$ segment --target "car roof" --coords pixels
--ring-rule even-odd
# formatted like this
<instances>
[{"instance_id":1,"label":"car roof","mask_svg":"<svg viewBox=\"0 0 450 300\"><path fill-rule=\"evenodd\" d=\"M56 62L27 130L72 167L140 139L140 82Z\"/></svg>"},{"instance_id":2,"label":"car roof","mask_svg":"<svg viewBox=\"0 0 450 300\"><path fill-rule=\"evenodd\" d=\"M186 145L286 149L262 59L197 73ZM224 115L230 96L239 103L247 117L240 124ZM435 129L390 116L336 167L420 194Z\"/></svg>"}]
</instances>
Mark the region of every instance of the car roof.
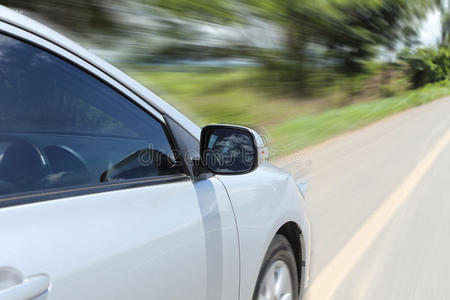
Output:
<instances>
[{"instance_id":1,"label":"car roof","mask_svg":"<svg viewBox=\"0 0 450 300\"><path fill-rule=\"evenodd\" d=\"M200 128L194 123L162 99L139 83L118 69L76 43L59 33L36 21L20 13L10 9L4 6L0 5L0 21L17 27L28 32L32 33L61 47L75 55L109 75L152 105L156 109L163 114L167 114L178 123L186 129L195 137L199 140L200 134Z\"/></svg>"}]
</instances>

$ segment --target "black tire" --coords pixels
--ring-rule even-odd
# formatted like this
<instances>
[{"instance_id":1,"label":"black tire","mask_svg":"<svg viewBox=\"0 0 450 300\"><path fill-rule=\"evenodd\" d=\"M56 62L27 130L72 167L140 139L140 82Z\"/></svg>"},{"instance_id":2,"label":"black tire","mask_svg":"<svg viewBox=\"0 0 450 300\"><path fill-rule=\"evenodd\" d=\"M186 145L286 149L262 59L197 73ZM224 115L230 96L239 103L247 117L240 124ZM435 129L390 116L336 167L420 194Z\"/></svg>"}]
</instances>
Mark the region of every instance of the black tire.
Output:
<instances>
[{"instance_id":1,"label":"black tire","mask_svg":"<svg viewBox=\"0 0 450 300\"><path fill-rule=\"evenodd\" d=\"M258 295L263 283L264 277L266 273L272 264L280 260L284 262L287 266L289 270L292 282L293 295L292 299L298 300L299 284L297 266L295 258L291 247L289 242L283 235L277 234L273 239L268 249L263 261L261 269L259 273L252 300L258 300Z\"/></svg>"}]
</instances>

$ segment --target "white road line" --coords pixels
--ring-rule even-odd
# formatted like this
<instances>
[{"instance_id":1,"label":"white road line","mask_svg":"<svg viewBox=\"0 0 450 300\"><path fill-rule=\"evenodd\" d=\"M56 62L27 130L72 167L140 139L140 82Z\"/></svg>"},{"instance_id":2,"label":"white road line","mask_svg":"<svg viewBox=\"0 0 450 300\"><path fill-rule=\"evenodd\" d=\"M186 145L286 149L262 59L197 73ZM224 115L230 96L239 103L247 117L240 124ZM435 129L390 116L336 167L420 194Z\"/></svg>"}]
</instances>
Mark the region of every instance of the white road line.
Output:
<instances>
[{"instance_id":1,"label":"white road line","mask_svg":"<svg viewBox=\"0 0 450 300\"><path fill-rule=\"evenodd\" d=\"M346 245L340 249L336 256L322 269L318 275L312 282L306 293L307 299L316 300L324 300L331 299L337 289L342 283L354 266L377 238L387 224L406 201L408 197L426 174L439 155L450 142L450 128L445 134L416 166L390 196L360 228L352 237Z\"/></svg>"}]
</instances>

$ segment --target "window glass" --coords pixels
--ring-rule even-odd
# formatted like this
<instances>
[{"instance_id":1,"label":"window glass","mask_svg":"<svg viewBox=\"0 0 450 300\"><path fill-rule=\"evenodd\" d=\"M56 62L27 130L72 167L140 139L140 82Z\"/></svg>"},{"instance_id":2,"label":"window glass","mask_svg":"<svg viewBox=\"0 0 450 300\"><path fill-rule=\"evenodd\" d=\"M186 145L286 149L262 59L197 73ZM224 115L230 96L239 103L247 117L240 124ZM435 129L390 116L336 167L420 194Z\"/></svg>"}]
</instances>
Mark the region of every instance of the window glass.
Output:
<instances>
[{"instance_id":1,"label":"window glass","mask_svg":"<svg viewBox=\"0 0 450 300\"><path fill-rule=\"evenodd\" d=\"M158 121L106 84L64 60L39 48L5 35L0 35L0 196L9 194L96 183L176 174L182 172L179 163L177 163L163 126Z\"/></svg>"}]
</instances>

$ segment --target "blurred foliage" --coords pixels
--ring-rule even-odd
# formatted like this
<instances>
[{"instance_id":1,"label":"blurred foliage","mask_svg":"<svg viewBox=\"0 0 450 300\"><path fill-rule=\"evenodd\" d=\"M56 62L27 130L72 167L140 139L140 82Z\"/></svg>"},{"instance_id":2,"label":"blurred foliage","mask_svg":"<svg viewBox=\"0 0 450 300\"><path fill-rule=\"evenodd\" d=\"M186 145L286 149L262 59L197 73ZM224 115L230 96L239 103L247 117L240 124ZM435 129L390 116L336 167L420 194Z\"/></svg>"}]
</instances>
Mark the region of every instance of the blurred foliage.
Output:
<instances>
[{"instance_id":1,"label":"blurred foliage","mask_svg":"<svg viewBox=\"0 0 450 300\"><path fill-rule=\"evenodd\" d=\"M323 93L314 97L310 97L273 93L273 87L276 83L268 82L265 87L253 84L252 78L259 73L259 68L255 67L227 68L205 67L153 66L150 70L144 66L123 66L134 77L160 95L165 99L169 99L174 106L202 125L213 123L231 123L247 125L253 127L264 133L260 128L264 128L269 132L275 130L271 141L277 146L281 145L277 140L280 132L274 129L287 122L301 118L319 115L327 111L339 109L348 106L375 101L381 97L391 96L400 94L407 88L408 82L402 77L402 70L395 66L388 67L378 64L372 64L366 67L374 73L356 76L351 79L346 77L336 78ZM322 76L320 73L313 76Z\"/></svg>"},{"instance_id":2,"label":"blurred foliage","mask_svg":"<svg viewBox=\"0 0 450 300\"><path fill-rule=\"evenodd\" d=\"M330 68L335 72L351 76L365 72L365 63L376 56L382 48L392 50L400 43L411 45L417 35L417 20L423 18L428 10L436 6L441 1L419 0L412 1L406 0L334 0L326 1L290 0L283 1L271 0L243 0L239 6L243 7L240 18L224 18L230 21L245 22L245 14L276 24L284 35L277 48L268 50L258 51L249 48L248 54L265 66L275 78L293 88L304 91L307 82L305 74L313 72L318 68ZM204 0L190 0L188 6L201 7L205 21L215 17L223 20L223 15L236 16L235 6L231 5L223 6L224 1L208 1L207 6ZM184 8L187 1L152 1L185 17L199 16Z\"/></svg>"},{"instance_id":3,"label":"blurred foliage","mask_svg":"<svg viewBox=\"0 0 450 300\"><path fill-rule=\"evenodd\" d=\"M34 0L30 1L10 0L2 0L1 4L6 6L28 11L52 23L57 25L75 35L87 38L91 37L94 33L112 34L118 25L110 9L105 9L115 1L81 0L70 0L66 1L52 0Z\"/></svg>"},{"instance_id":4,"label":"blurred foliage","mask_svg":"<svg viewBox=\"0 0 450 300\"><path fill-rule=\"evenodd\" d=\"M356 103L343 107L329 110L316 114L304 116L300 116L294 119L288 120L277 126L271 128L268 132L270 139L272 156L280 156L324 141L329 138L345 132L351 130L357 129L388 116L412 107L422 105L450 94L450 82L446 81L428 85L419 89L410 91L406 91L394 97L384 98L368 102Z\"/></svg>"},{"instance_id":5,"label":"blurred foliage","mask_svg":"<svg viewBox=\"0 0 450 300\"><path fill-rule=\"evenodd\" d=\"M147 3L152 6L163 8L175 13L179 17L186 17L198 19L200 20L218 23L225 23L238 21L242 21L236 13L233 13L233 7L237 4L230 1L216 0L143 0Z\"/></svg>"},{"instance_id":6,"label":"blurred foliage","mask_svg":"<svg viewBox=\"0 0 450 300\"><path fill-rule=\"evenodd\" d=\"M147 50L142 50L139 59L145 59L150 62L161 62L188 59L195 60L233 58L246 58L263 65L272 79L282 83L283 88L304 92L308 87L307 74L325 72L353 76L367 72L365 65L383 51L392 51L400 44L410 46L416 41L418 20L422 19L429 10L443 5L441 0L284 0L127 0L68 0L64 1L48 0L21 1L16 0L5 0L2 4L23 9L45 17L51 22L55 23L80 36L89 36L97 43L113 42L115 38L105 39L92 33L102 32L129 40L134 36L144 49L147 42ZM265 33L275 33L276 37L270 42L261 43ZM259 34L249 38L251 30L259 26ZM229 34L218 38L224 30Z\"/></svg>"},{"instance_id":7,"label":"blurred foliage","mask_svg":"<svg viewBox=\"0 0 450 300\"><path fill-rule=\"evenodd\" d=\"M247 0L254 9L260 12L262 17L273 20L282 26L286 36L285 55L280 57L286 63L285 70L289 65L301 77L302 68L310 57L309 52L313 48L314 52L321 54L315 60L324 59L319 63L335 65L337 69L345 74L362 73L365 60L373 58L381 46L392 50L398 42L411 43L417 33L415 19L423 17L428 9L432 7L434 3L429 1L387 0L375 0L357 1L353 0L325 1L316 1L312 2L307 0L275 1L269 0L259 1Z\"/></svg>"},{"instance_id":8,"label":"blurred foliage","mask_svg":"<svg viewBox=\"0 0 450 300\"><path fill-rule=\"evenodd\" d=\"M442 26L441 37L441 46L450 47L450 12L447 11L446 12L444 8L442 12L441 22Z\"/></svg>"},{"instance_id":9,"label":"blurred foliage","mask_svg":"<svg viewBox=\"0 0 450 300\"><path fill-rule=\"evenodd\" d=\"M439 1L435 3L439 10L441 15L441 35L440 40L435 47L415 48L405 48L399 55L400 59L407 63L411 82L413 88L417 88L427 84L442 81L448 79L450 72L450 6L450 1Z\"/></svg>"},{"instance_id":10,"label":"blurred foliage","mask_svg":"<svg viewBox=\"0 0 450 300\"><path fill-rule=\"evenodd\" d=\"M336 134L365 125L375 120L415 105L419 105L450 93L450 86L447 81L449 68L450 16L448 0L115 0L4 0L2 4L22 10L27 14L66 33L86 45L115 54L115 61L131 75L148 86L200 124L215 123L238 123L258 128L262 125L269 133L275 156L320 142ZM442 32L439 48L417 48L420 23L431 11L441 10ZM406 49L399 56L400 62L395 55L402 48ZM427 85L417 90L407 91L410 86L416 88Z\"/></svg>"},{"instance_id":11,"label":"blurred foliage","mask_svg":"<svg viewBox=\"0 0 450 300\"><path fill-rule=\"evenodd\" d=\"M441 81L447 79L450 73L450 49L446 47L440 47L439 49L431 48L422 48L409 52L404 53L399 57L408 63L411 80L414 88L418 88L427 84Z\"/></svg>"}]
</instances>

